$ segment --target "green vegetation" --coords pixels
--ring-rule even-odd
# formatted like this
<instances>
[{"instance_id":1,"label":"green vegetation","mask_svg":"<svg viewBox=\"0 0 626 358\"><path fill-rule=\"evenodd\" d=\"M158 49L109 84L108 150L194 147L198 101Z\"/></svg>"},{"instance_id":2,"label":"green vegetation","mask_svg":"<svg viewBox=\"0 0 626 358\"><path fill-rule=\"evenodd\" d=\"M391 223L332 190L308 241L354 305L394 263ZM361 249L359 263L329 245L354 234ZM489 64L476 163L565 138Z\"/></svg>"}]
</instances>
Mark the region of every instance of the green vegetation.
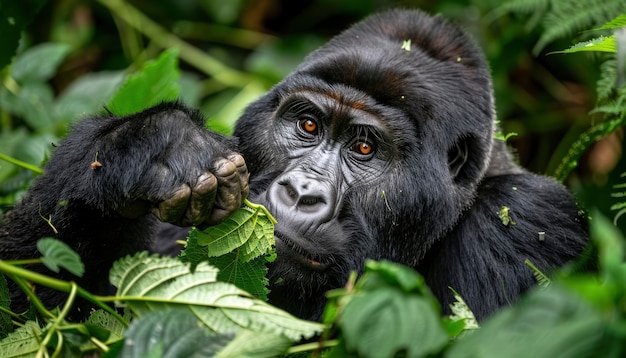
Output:
<instances>
[{"instance_id":1,"label":"green vegetation","mask_svg":"<svg viewBox=\"0 0 626 358\"><path fill-rule=\"evenodd\" d=\"M0 357L75 356L96 352L105 357L123 356L138 357L241 356L270 357L287 354L378 357L408 356L553 357L623 356L626 339L626 252L619 219L626 209L623 176L626 165L621 155L626 106L626 4L621 0L566 0L464 1L445 0L436 5L407 2L441 12L467 26L484 46L492 65L499 114L507 139L519 148L520 162L534 170L555 175L579 195L582 204L591 214L591 231L599 268L595 273L580 272L575 263L548 277L527 263L541 284L517 303L478 325L458 294L453 316L445 318L419 273L389 262L369 262L363 275L331 293L322 324L297 319L266 303L266 263L274 258L272 216L251 202L220 226L191 233L180 259L139 254L120 259L110 272L111 283L119 289L115 296L95 296L70 281L62 281L24 269L24 265L42 264L54 271L63 270L82 276L81 258L61 242L43 237L38 246L41 256L29 260L0 262ZM378 7L375 1L313 1L304 13L279 11L279 22L271 24L269 12L244 1L162 2L157 9L149 3L101 0L97 2L28 0L0 3L0 145L0 212L10 209L40 170L53 147L79 117L108 109L117 114L131 113L163 100L179 98L211 116L207 126L228 133L242 108L286 74L312 48L333 33L324 31L328 23L336 23L335 31ZM48 311L30 289L29 281L69 293L65 306ZM6 278L15 282L28 294L32 308L27 312L11 312ZM84 323L68 322L69 307L79 296L99 307ZM256 31L265 26L287 35L278 38ZM504 225L514 225L505 206L500 213ZM127 309L122 315L108 304ZM54 218L40 217L53 227ZM604 218L614 216L617 226Z\"/></svg>"}]
</instances>

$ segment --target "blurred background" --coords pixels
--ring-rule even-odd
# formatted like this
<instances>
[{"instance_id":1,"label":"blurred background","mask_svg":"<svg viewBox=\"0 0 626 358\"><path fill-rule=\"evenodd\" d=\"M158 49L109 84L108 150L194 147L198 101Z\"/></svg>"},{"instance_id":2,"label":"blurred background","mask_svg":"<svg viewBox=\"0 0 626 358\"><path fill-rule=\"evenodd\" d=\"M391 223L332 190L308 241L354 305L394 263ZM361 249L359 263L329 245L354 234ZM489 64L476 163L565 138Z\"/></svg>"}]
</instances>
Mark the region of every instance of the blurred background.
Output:
<instances>
[{"instance_id":1,"label":"blurred background","mask_svg":"<svg viewBox=\"0 0 626 358\"><path fill-rule=\"evenodd\" d=\"M499 0L445 0L439 1L405 0L132 0L67 0L45 1L35 1L40 11L24 10L32 19L24 29L12 70L9 66L2 71L3 84L0 89L0 153L40 167L74 121L90 113L97 112L125 75L168 48L179 47L182 99L189 104L201 108L215 129L228 133L243 108L297 66L308 53L351 24L374 12L397 6L420 8L432 13L440 13L469 31L483 49L491 66L498 115L504 134L515 133L507 141L517 154L520 164L534 172L552 175L579 135L603 118L589 113L596 105L596 83L600 80L601 66L609 55L598 53L552 54L590 36L585 30L597 27L626 10L624 1L560 1L518 0L510 3ZM620 128L590 145L563 182L574 191L585 208L598 207L610 217L616 215L609 208L621 199L615 197L616 186L626 181L620 176L626 169L622 155L623 135ZM20 196L36 173L0 160L0 211L8 209ZM29 66L46 67L53 67L36 78L29 78ZM556 8L571 5L572 9Z\"/></svg>"}]
</instances>

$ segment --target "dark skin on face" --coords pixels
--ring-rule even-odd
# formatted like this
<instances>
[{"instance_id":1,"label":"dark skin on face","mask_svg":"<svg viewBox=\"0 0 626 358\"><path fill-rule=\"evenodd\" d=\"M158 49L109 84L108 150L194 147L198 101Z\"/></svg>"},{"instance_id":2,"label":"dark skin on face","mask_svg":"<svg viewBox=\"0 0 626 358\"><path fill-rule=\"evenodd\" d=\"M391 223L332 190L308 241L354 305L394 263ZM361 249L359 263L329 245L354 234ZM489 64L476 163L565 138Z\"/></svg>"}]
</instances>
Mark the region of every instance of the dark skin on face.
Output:
<instances>
[{"instance_id":1,"label":"dark skin on face","mask_svg":"<svg viewBox=\"0 0 626 358\"><path fill-rule=\"evenodd\" d=\"M352 270L360 273L367 259L396 261L419 270L446 311L454 298L448 286L459 292L480 320L513 301L536 282L524 262L528 259L546 273L579 256L587 243L587 225L573 198L562 185L549 178L529 173L516 165L504 143L493 139L495 114L489 70L480 50L466 34L440 17L433 17L416 10L393 10L374 15L344 31L305 59L302 65L244 111L231 138L205 130L205 117L180 103L165 103L130 116L100 115L80 121L55 152L41 176L18 205L4 219L0 234L0 260L36 257L36 241L49 235L65 241L81 255L87 274L77 282L92 293L108 293L108 270L116 259L139 250L176 253L175 240L184 238L188 228L178 229L161 223L205 227L218 223L239 208L244 198L266 206L278 220L275 230L277 258L269 268L270 302L308 320L321 318L327 290L344 286ZM63 303L65 296L38 286L37 293L50 308ZM25 309L25 299L14 286L12 290L14 309ZM515 225L504 225L497 212L505 205ZM54 233L38 214L53 216L59 233ZM91 306L80 302L72 318L81 319ZM537 232L545 232L545 240L537 240ZM60 279L77 279L62 272Z\"/></svg>"}]
</instances>

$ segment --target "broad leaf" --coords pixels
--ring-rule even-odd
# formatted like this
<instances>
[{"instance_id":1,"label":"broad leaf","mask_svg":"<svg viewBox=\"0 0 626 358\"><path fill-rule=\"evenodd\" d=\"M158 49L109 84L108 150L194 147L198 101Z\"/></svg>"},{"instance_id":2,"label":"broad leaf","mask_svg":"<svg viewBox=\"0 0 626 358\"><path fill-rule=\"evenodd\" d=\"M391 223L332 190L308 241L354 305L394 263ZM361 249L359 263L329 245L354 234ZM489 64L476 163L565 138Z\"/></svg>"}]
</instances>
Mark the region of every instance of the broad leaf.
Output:
<instances>
[{"instance_id":1,"label":"broad leaf","mask_svg":"<svg viewBox=\"0 0 626 358\"><path fill-rule=\"evenodd\" d=\"M190 237L194 235L199 245L203 246L207 246L208 255L211 257L220 256L230 252L239 247L249 240L254 231L258 216L254 211L248 208L241 208L229 217L222 223L218 225L210 227L202 231L195 230L190 233Z\"/></svg>"},{"instance_id":2,"label":"broad leaf","mask_svg":"<svg viewBox=\"0 0 626 358\"><path fill-rule=\"evenodd\" d=\"M33 47L18 56L11 67L11 75L15 80L21 84L29 82L41 82L46 81L52 77L56 71L58 67L68 54L70 50L69 46L65 44L55 43L44 43Z\"/></svg>"},{"instance_id":3,"label":"broad leaf","mask_svg":"<svg viewBox=\"0 0 626 358\"><path fill-rule=\"evenodd\" d=\"M125 75L123 71L107 71L87 74L72 82L57 99L54 104L57 116L65 122L73 122L88 114L100 112L113 96L116 90L122 85Z\"/></svg>"},{"instance_id":4,"label":"broad leaf","mask_svg":"<svg viewBox=\"0 0 626 358\"><path fill-rule=\"evenodd\" d=\"M247 330L242 330L237 333L235 338L223 349L216 355L216 358L260 358L281 357L293 342L283 336L264 332L254 332Z\"/></svg>"},{"instance_id":5,"label":"broad leaf","mask_svg":"<svg viewBox=\"0 0 626 358\"><path fill-rule=\"evenodd\" d=\"M323 325L298 319L283 311L253 297L244 291L231 284L217 281L218 270L205 263L198 264L194 272L191 272L189 266L174 258L167 257L149 256L145 252L121 259L114 264L110 274L111 283L117 287L119 300L125 302L139 317L151 311L163 310L174 305L183 305L192 312L213 332L224 333L245 329L282 335L294 341L311 337L322 330Z\"/></svg>"},{"instance_id":6,"label":"broad leaf","mask_svg":"<svg viewBox=\"0 0 626 358\"><path fill-rule=\"evenodd\" d=\"M341 333L342 343L332 352L334 358L356 353L360 357L394 357L398 355L408 357L419 357L431 355L441 351L449 342L449 336L441 320L438 303L426 285L422 276L409 267L386 261L378 262L368 261L363 275L352 288L344 289L345 293L341 295L340 290L335 290L329 307L339 312L339 325ZM327 318L335 314L327 311Z\"/></svg>"},{"instance_id":7,"label":"broad leaf","mask_svg":"<svg viewBox=\"0 0 626 358\"><path fill-rule=\"evenodd\" d=\"M372 291L359 293L352 298L346 306L340 320L340 327L348 350L357 353L361 357L394 357L400 354L406 357L421 357L439 352L448 342L449 338L440 321L439 313L434 310L430 301L415 294L409 294L393 288L382 288Z\"/></svg>"},{"instance_id":8,"label":"broad leaf","mask_svg":"<svg viewBox=\"0 0 626 358\"><path fill-rule=\"evenodd\" d=\"M605 340L606 327L602 321L602 315L589 304L570 291L564 290L555 282L547 288L535 289L518 304L505 309L482 324L481 328L457 340L448 353L449 357L586 357L622 356L619 353L620 340ZM608 351L614 353L605 355Z\"/></svg>"},{"instance_id":9,"label":"broad leaf","mask_svg":"<svg viewBox=\"0 0 626 358\"><path fill-rule=\"evenodd\" d=\"M63 242L52 238L43 238L38 241L37 246L38 250L42 253L41 262L48 268L54 272L59 272L61 267L73 274L81 278L84 273L84 266L79 255Z\"/></svg>"},{"instance_id":10,"label":"broad leaf","mask_svg":"<svg viewBox=\"0 0 626 358\"><path fill-rule=\"evenodd\" d=\"M151 312L134 321L125 334L125 343L120 356L127 357L182 357L212 357L234 338L234 333L215 334L211 332L199 322L197 317L189 310L180 308L163 311Z\"/></svg>"},{"instance_id":11,"label":"broad leaf","mask_svg":"<svg viewBox=\"0 0 626 358\"><path fill-rule=\"evenodd\" d=\"M27 321L24 325L16 330L0 341L0 351L3 357L33 357L39 348L39 343L41 330L35 321Z\"/></svg>"},{"instance_id":12,"label":"broad leaf","mask_svg":"<svg viewBox=\"0 0 626 358\"><path fill-rule=\"evenodd\" d=\"M46 0L30 0L10 1L4 0L0 5L0 32L2 39L0 42L0 70L6 66L14 55L18 47L18 43L24 28L30 23Z\"/></svg>"},{"instance_id":13,"label":"broad leaf","mask_svg":"<svg viewBox=\"0 0 626 358\"><path fill-rule=\"evenodd\" d=\"M172 101L178 98L180 91L178 84L180 73L178 69L178 65L177 50L173 49L164 52L155 60L147 62L141 70L129 76L124 84L109 103L107 107L114 114L121 116L139 112L146 108L153 106L164 101Z\"/></svg>"},{"instance_id":14,"label":"broad leaf","mask_svg":"<svg viewBox=\"0 0 626 358\"><path fill-rule=\"evenodd\" d=\"M259 214L251 236L241 247L239 251L240 252L239 259L240 262L247 262L256 258L267 254L275 244L274 235L274 225L266 215Z\"/></svg>"},{"instance_id":15,"label":"broad leaf","mask_svg":"<svg viewBox=\"0 0 626 358\"><path fill-rule=\"evenodd\" d=\"M597 30L614 29L620 29L624 27L626 27L626 14L622 14L613 19L597 29Z\"/></svg>"},{"instance_id":16,"label":"broad leaf","mask_svg":"<svg viewBox=\"0 0 626 358\"><path fill-rule=\"evenodd\" d=\"M185 249L182 251L180 259L184 262L190 262L193 271L196 265L201 262L207 262L219 269L218 280L234 284L238 287L260 299L266 301L269 290L267 289L268 281L266 275L268 270L266 264L274 259L276 254L266 252L262 255L243 263L240 257L243 256L240 249L236 249L232 252L218 257L209 257L207 246L198 246L196 236L191 235L187 240ZM262 240L269 241L266 237ZM273 243L273 235L271 239ZM264 245L256 245L259 247ZM247 242L255 240L252 239Z\"/></svg>"},{"instance_id":17,"label":"broad leaf","mask_svg":"<svg viewBox=\"0 0 626 358\"><path fill-rule=\"evenodd\" d=\"M616 53L617 50L615 38L614 36L605 37L604 35L599 37L591 40L578 43L567 49L559 51L550 52L549 54L575 53L578 52L587 52L591 51L596 52L605 52Z\"/></svg>"},{"instance_id":18,"label":"broad leaf","mask_svg":"<svg viewBox=\"0 0 626 358\"><path fill-rule=\"evenodd\" d=\"M267 287L269 282L266 276L268 271L267 266L267 256L261 256L247 262L243 263L237 258L238 253L231 253L215 258L210 258L208 263L220 269L217 280L234 284L243 290L264 301L267 301L267 295L269 291Z\"/></svg>"},{"instance_id":19,"label":"broad leaf","mask_svg":"<svg viewBox=\"0 0 626 358\"><path fill-rule=\"evenodd\" d=\"M97 310L92 312L87 320L86 319L85 325L87 325L99 327L109 332L110 335L109 340L115 340L122 339L124 335L126 328L118 319L114 317L110 314L102 310ZM127 321L131 320L130 312L126 311L124 317Z\"/></svg>"}]
</instances>

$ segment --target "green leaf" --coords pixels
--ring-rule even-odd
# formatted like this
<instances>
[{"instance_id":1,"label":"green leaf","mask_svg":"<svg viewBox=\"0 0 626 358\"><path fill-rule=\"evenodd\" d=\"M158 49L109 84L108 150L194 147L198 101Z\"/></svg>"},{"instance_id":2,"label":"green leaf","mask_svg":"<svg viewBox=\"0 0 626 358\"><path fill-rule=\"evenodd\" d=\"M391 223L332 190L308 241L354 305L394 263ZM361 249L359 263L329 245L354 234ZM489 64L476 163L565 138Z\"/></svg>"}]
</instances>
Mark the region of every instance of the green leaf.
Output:
<instances>
[{"instance_id":1,"label":"green leaf","mask_svg":"<svg viewBox=\"0 0 626 358\"><path fill-rule=\"evenodd\" d=\"M180 91L178 84L180 73L178 67L178 50L174 49L170 49L162 53L157 59L148 62L137 72L129 76L124 84L108 104L107 108L113 113L120 116L136 113L144 109L155 105L164 101L172 101L178 98Z\"/></svg>"},{"instance_id":2,"label":"green leaf","mask_svg":"<svg viewBox=\"0 0 626 358\"><path fill-rule=\"evenodd\" d=\"M200 231L194 228L189 234L189 238L197 241L198 245L207 247L207 254L211 257L215 257L220 256L238 249L238 259L242 262L246 262L262 255L265 255L274 244L274 225L271 218L264 207L251 204L255 207L248 206L244 206L218 225L210 227L202 231Z\"/></svg>"},{"instance_id":3,"label":"green leaf","mask_svg":"<svg viewBox=\"0 0 626 358\"><path fill-rule=\"evenodd\" d=\"M266 215L259 213L257 216L256 224L249 239L239 248L239 254L238 258L240 262L247 262L267 254L275 244L274 233L274 225Z\"/></svg>"},{"instance_id":4,"label":"green leaf","mask_svg":"<svg viewBox=\"0 0 626 358\"><path fill-rule=\"evenodd\" d=\"M600 37L590 40L578 43L565 50L557 51L550 52L549 54L555 54L572 53L592 51L593 52L605 52L616 53L617 51L615 37L613 36L605 37L607 36L600 36Z\"/></svg>"},{"instance_id":5,"label":"green leaf","mask_svg":"<svg viewBox=\"0 0 626 358\"><path fill-rule=\"evenodd\" d=\"M293 341L311 337L322 330L323 326L317 323L300 320L283 311L253 297L244 291L231 284L217 281L218 270L205 263L198 264L194 272L191 272L189 266L174 258L151 256L144 252L117 261L110 272L110 282L118 288L117 297L123 301L139 316L152 311L164 310L175 305L184 305L192 312L213 332L224 333L246 329L261 332L283 335Z\"/></svg>"},{"instance_id":6,"label":"green leaf","mask_svg":"<svg viewBox=\"0 0 626 358\"><path fill-rule=\"evenodd\" d=\"M219 269L218 280L221 281L231 283L260 299L266 301L269 291L267 288L269 282L266 278L267 270L266 262L271 262L274 252L270 244L260 244L256 247L267 246L268 248L262 255L245 261L240 258L244 255L241 248L227 254L217 257L208 257L208 247L197 245L196 235L190 235L180 257L182 261L191 263L193 269L199 262L207 262ZM262 242L273 242L273 227L271 236L262 238ZM251 239L246 242L250 242L257 239Z\"/></svg>"},{"instance_id":7,"label":"green leaf","mask_svg":"<svg viewBox=\"0 0 626 358\"><path fill-rule=\"evenodd\" d=\"M28 82L21 86L17 93L12 93L5 90L0 91L0 104L4 109L25 119L29 126L33 129L41 130L50 127L53 122L53 113L49 110L53 106L54 96L52 88L47 83L39 82Z\"/></svg>"},{"instance_id":8,"label":"green leaf","mask_svg":"<svg viewBox=\"0 0 626 358\"><path fill-rule=\"evenodd\" d=\"M39 348L39 343L41 330L37 323L33 321L27 321L24 325L8 335L8 336L0 341L0 351L3 357L33 357Z\"/></svg>"},{"instance_id":9,"label":"green leaf","mask_svg":"<svg viewBox=\"0 0 626 358\"><path fill-rule=\"evenodd\" d=\"M626 26L626 14L622 14L618 16L597 29L595 30L602 30L611 29L609 30L620 29Z\"/></svg>"},{"instance_id":10,"label":"green leaf","mask_svg":"<svg viewBox=\"0 0 626 358\"><path fill-rule=\"evenodd\" d=\"M186 241L185 248L181 251L180 258L181 262L190 263L192 272L198 264L202 262L208 262L208 250L206 246L202 246L198 245L197 239L197 235L192 233L198 229L193 228L190 232L188 237Z\"/></svg>"},{"instance_id":11,"label":"green leaf","mask_svg":"<svg viewBox=\"0 0 626 358\"><path fill-rule=\"evenodd\" d=\"M42 238L37 243L37 248L42 254L41 261L46 267L54 272L59 272L61 267L73 274L81 278L84 273L84 266L79 255L63 242L53 238Z\"/></svg>"},{"instance_id":12,"label":"green leaf","mask_svg":"<svg viewBox=\"0 0 626 358\"><path fill-rule=\"evenodd\" d=\"M55 74L58 67L69 53L70 48L67 44L53 43L43 43L30 48L16 58L11 68L11 76L18 82L22 84L30 82L41 82L49 80Z\"/></svg>"},{"instance_id":13,"label":"green leaf","mask_svg":"<svg viewBox=\"0 0 626 358\"><path fill-rule=\"evenodd\" d=\"M431 303L428 299L413 294L409 294L393 288L384 288L376 290L358 293L347 304L339 323L348 350L356 353L361 357L394 357L400 354L406 357L421 357L439 352L448 342L448 336L441 324L439 314L433 308Z\"/></svg>"},{"instance_id":14,"label":"green leaf","mask_svg":"<svg viewBox=\"0 0 626 358\"><path fill-rule=\"evenodd\" d=\"M505 309L483 323L481 329L475 331L458 339L448 352L449 357L557 357L561 358L619 356L621 354L603 355L619 346L623 343L617 339L612 341L604 340L606 327L603 323L601 314L571 291L560 288L554 283L546 289L540 288L533 290L516 305Z\"/></svg>"},{"instance_id":15,"label":"green leaf","mask_svg":"<svg viewBox=\"0 0 626 358\"><path fill-rule=\"evenodd\" d=\"M551 281L549 277L544 273L537 268L530 260L526 259L525 261L525 265L529 267L532 271L535 278L539 287L548 287L551 283Z\"/></svg>"},{"instance_id":16,"label":"green leaf","mask_svg":"<svg viewBox=\"0 0 626 358\"><path fill-rule=\"evenodd\" d=\"M80 77L76 81L72 82L56 100L54 106L57 115L64 123L71 123L88 114L99 112L104 108L105 104L109 102L115 93L123 83L125 75L123 71L107 71L109 72L90 73Z\"/></svg>"},{"instance_id":17,"label":"green leaf","mask_svg":"<svg viewBox=\"0 0 626 358\"><path fill-rule=\"evenodd\" d=\"M235 337L234 333L215 334L208 330L191 311L181 308L162 311L150 312L133 322L125 334L125 343L120 356L141 358L150 356L163 357L212 357Z\"/></svg>"},{"instance_id":18,"label":"green leaf","mask_svg":"<svg viewBox=\"0 0 626 358\"><path fill-rule=\"evenodd\" d=\"M624 238L619 230L605 217L599 211L595 211L592 215L593 219L590 223L590 233L593 240L597 243L598 251L598 264L600 268L600 272L606 283L620 286L626 291L626 268L624 262L624 255L626 251L625 242Z\"/></svg>"},{"instance_id":19,"label":"green leaf","mask_svg":"<svg viewBox=\"0 0 626 358\"><path fill-rule=\"evenodd\" d=\"M467 304L458 292L451 288L450 289L455 297L455 302L450 305L451 314L450 319L454 321L462 321L464 324L464 330L469 330L478 329L479 327L478 323L473 313Z\"/></svg>"},{"instance_id":20,"label":"green leaf","mask_svg":"<svg viewBox=\"0 0 626 358\"><path fill-rule=\"evenodd\" d=\"M190 237L194 235L199 245L203 246L207 246L208 251L208 255L213 257L223 255L230 252L244 244L252 235L256 224L258 215L252 210L248 208L241 208L230 216L219 225L209 227L203 231L194 230L190 233Z\"/></svg>"},{"instance_id":21,"label":"green leaf","mask_svg":"<svg viewBox=\"0 0 626 358\"><path fill-rule=\"evenodd\" d=\"M611 118L596 124L584 132L579 137L571 146L567 154L562 158L561 162L555 171L554 176L557 180L563 182L567 176L578 164L578 160L585 151L595 142L607 135L619 129L626 124L626 116L620 116L615 118Z\"/></svg>"},{"instance_id":22,"label":"green leaf","mask_svg":"<svg viewBox=\"0 0 626 358\"><path fill-rule=\"evenodd\" d=\"M116 318L110 314L100 309L101 310L96 310L91 313L85 323L87 327L93 326L94 327L98 327L105 330L109 335L109 340L118 340L123 338L126 327ZM131 318L129 311L125 311L124 317L128 322Z\"/></svg>"},{"instance_id":23,"label":"green leaf","mask_svg":"<svg viewBox=\"0 0 626 358\"><path fill-rule=\"evenodd\" d=\"M254 332L247 330L241 330L229 344L216 355L216 358L260 358L281 357L293 342L283 336L264 332Z\"/></svg>"},{"instance_id":24,"label":"green leaf","mask_svg":"<svg viewBox=\"0 0 626 358\"><path fill-rule=\"evenodd\" d=\"M212 114L207 124L207 127L218 132L230 135L233 131L237 120L241 114L241 109L245 107L265 93L268 90L258 82L251 82L236 93L229 92L223 96L219 96L211 100L218 103L213 103L214 107L204 108L204 112Z\"/></svg>"},{"instance_id":25,"label":"green leaf","mask_svg":"<svg viewBox=\"0 0 626 358\"><path fill-rule=\"evenodd\" d=\"M16 51L22 31L32 20L35 15L47 0L21 0L19 1L3 1L0 5L0 34L2 34L2 39L0 42L0 69L3 69L10 62Z\"/></svg>"},{"instance_id":26,"label":"green leaf","mask_svg":"<svg viewBox=\"0 0 626 358\"><path fill-rule=\"evenodd\" d=\"M381 261L379 262L370 260L366 262L366 269L369 274L365 276L360 283L360 287L367 289L376 289L376 286L370 284L373 280L370 279L373 277L379 277L384 279L387 285L391 285L393 287L397 287L408 293L424 293L427 291L427 287L422 276L413 269L406 266L388 261Z\"/></svg>"},{"instance_id":27,"label":"green leaf","mask_svg":"<svg viewBox=\"0 0 626 358\"><path fill-rule=\"evenodd\" d=\"M237 257L238 253L231 253L218 257L209 259L209 263L219 269L218 280L224 282L232 283L243 290L264 301L267 301L268 288L269 282L266 276L268 270L266 265L267 263L266 257L262 256L246 262L242 262Z\"/></svg>"}]
</instances>

